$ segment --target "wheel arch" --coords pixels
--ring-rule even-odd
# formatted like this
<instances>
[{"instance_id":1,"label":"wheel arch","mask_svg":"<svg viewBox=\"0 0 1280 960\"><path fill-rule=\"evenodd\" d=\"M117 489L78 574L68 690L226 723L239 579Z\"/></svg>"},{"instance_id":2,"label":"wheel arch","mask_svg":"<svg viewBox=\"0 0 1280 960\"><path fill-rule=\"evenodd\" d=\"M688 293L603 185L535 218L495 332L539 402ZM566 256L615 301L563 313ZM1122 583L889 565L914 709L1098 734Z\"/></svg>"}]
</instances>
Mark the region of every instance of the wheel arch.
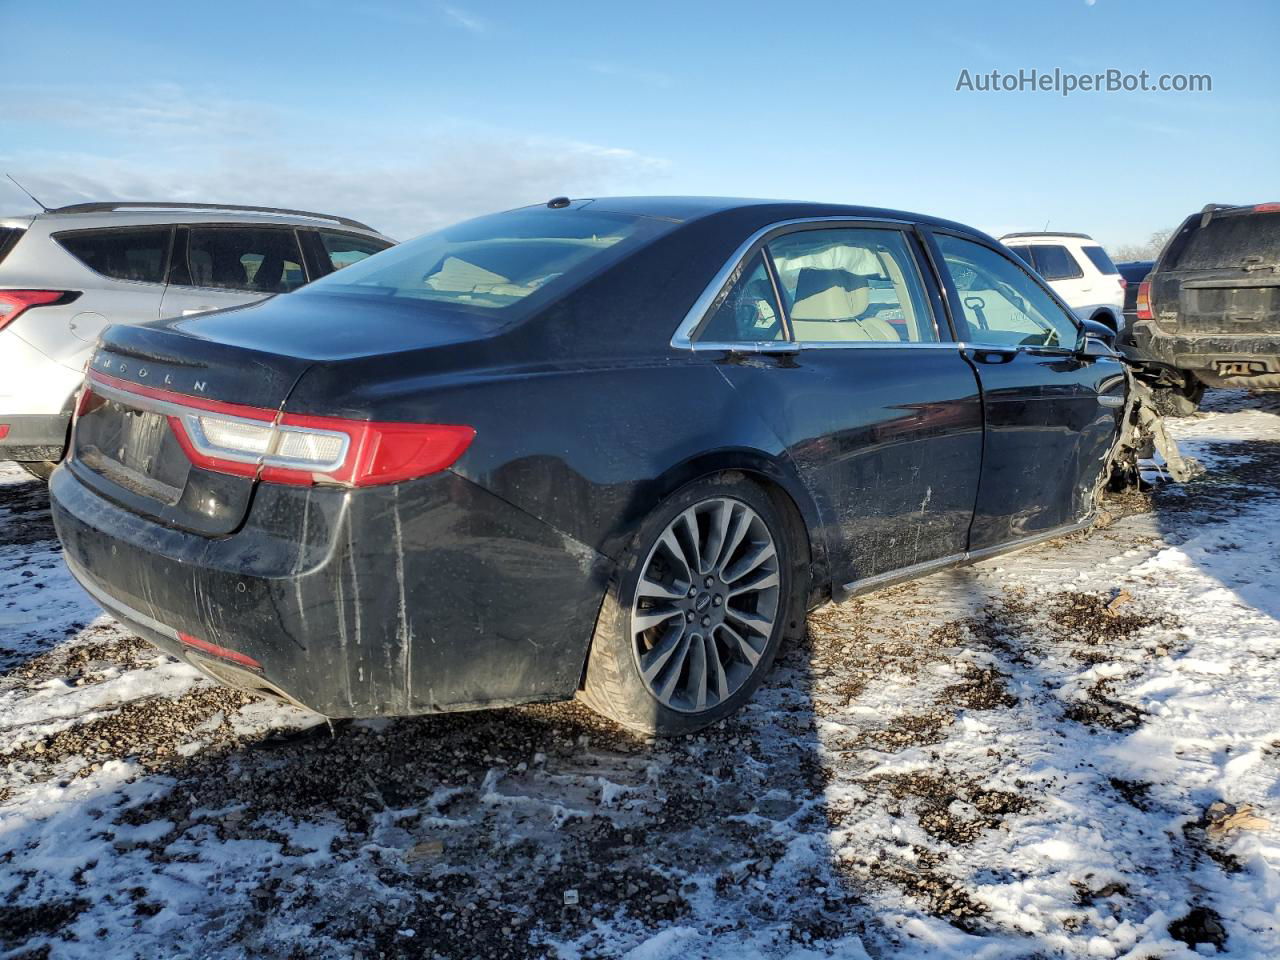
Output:
<instances>
[{"instance_id":1,"label":"wheel arch","mask_svg":"<svg viewBox=\"0 0 1280 960\"><path fill-rule=\"evenodd\" d=\"M809 578L809 607L829 595L830 583L828 554L821 511L790 463L760 450L739 447L724 449L697 455L671 467L659 477L655 485L654 506L688 483L714 475L736 472L744 474L762 487L789 519L797 556L805 559Z\"/></svg>"},{"instance_id":2,"label":"wheel arch","mask_svg":"<svg viewBox=\"0 0 1280 960\"><path fill-rule=\"evenodd\" d=\"M1119 332L1120 327L1120 323L1114 311L1107 307L1103 307L1094 311L1090 318L1093 321L1102 323L1108 326L1115 332Z\"/></svg>"}]
</instances>

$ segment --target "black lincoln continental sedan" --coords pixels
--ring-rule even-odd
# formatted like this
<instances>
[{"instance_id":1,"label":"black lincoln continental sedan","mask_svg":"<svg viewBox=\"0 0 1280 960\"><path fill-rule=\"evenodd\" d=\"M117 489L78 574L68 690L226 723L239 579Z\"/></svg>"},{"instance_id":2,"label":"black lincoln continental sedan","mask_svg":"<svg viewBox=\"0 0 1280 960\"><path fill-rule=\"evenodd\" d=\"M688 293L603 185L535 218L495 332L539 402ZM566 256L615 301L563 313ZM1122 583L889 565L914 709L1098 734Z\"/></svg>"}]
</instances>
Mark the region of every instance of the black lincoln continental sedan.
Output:
<instances>
[{"instance_id":1,"label":"black lincoln continental sedan","mask_svg":"<svg viewBox=\"0 0 1280 960\"><path fill-rule=\"evenodd\" d=\"M109 612L160 647L225 683L277 695L331 717L411 714L578 698L633 730L669 734L694 730L740 707L813 605L1062 534L1089 524L1125 410L1126 378L1120 362L1024 264L988 236L954 222L868 207L692 198L562 199L465 222L380 253L303 289L256 305L104 332L77 405L71 453L50 481L56 522L70 570Z\"/></svg>"}]
</instances>

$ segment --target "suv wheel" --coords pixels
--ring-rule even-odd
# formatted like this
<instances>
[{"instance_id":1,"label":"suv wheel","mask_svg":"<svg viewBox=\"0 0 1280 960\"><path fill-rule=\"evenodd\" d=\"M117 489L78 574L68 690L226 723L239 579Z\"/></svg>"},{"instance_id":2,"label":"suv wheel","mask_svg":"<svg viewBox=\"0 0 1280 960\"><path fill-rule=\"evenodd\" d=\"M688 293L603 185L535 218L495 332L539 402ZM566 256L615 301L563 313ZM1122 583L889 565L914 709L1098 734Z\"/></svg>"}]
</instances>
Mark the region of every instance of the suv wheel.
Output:
<instances>
[{"instance_id":1,"label":"suv wheel","mask_svg":"<svg viewBox=\"0 0 1280 960\"><path fill-rule=\"evenodd\" d=\"M699 730L737 710L753 693L769 669L789 625L804 616L804 591L796 588L787 521L764 489L737 473L693 482L669 497L645 519L611 583L597 623L580 698L592 708L628 728L644 734L677 735Z\"/></svg>"}]
</instances>

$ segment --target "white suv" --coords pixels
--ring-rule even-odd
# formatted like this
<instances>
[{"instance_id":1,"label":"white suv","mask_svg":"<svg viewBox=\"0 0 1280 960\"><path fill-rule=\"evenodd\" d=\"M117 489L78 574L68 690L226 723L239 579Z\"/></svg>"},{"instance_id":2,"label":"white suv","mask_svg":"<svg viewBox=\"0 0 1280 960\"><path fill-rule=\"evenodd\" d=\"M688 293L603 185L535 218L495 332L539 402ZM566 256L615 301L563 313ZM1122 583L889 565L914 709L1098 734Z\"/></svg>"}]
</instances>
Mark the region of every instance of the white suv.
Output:
<instances>
[{"instance_id":1,"label":"white suv","mask_svg":"<svg viewBox=\"0 0 1280 960\"><path fill-rule=\"evenodd\" d=\"M1126 282L1104 249L1087 235L1080 233L1013 233L1001 237L1000 241L1037 271L1075 312L1079 318L1102 322L1118 333L1122 328Z\"/></svg>"},{"instance_id":2,"label":"white suv","mask_svg":"<svg viewBox=\"0 0 1280 960\"><path fill-rule=\"evenodd\" d=\"M38 215L0 219L0 460L17 460L36 476L46 476L64 452L72 405L88 357L102 329L109 324L134 324L237 306L290 290L393 245L393 241L356 220L302 211L208 204L84 203L52 209Z\"/></svg>"}]
</instances>

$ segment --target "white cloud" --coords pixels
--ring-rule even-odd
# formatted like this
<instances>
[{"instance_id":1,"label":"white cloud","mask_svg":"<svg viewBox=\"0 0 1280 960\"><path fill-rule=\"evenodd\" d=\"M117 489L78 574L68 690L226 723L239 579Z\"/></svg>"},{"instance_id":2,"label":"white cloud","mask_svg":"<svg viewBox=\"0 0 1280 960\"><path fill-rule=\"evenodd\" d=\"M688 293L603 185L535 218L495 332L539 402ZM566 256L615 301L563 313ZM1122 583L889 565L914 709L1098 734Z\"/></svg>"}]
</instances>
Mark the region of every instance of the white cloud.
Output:
<instances>
[{"instance_id":1,"label":"white cloud","mask_svg":"<svg viewBox=\"0 0 1280 960\"><path fill-rule=\"evenodd\" d=\"M449 4L441 4L440 9L443 14L457 25L473 33L484 33L487 29L487 23L470 12Z\"/></svg>"},{"instance_id":2,"label":"white cloud","mask_svg":"<svg viewBox=\"0 0 1280 960\"><path fill-rule=\"evenodd\" d=\"M18 134L0 142L0 173L10 172L48 206L87 200L167 200L258 204L302 208L355 217L401 239L468 217L563 195L582 196L643 192L666 173L666 162L628 149L437 119L426 130L401 122L385 133L377 122L327 117L305 121L281 105L224 99L200 89L161 85L116 95L106 90L87 98L82 92L29 88L0 99L0 127ZM29 199L0 179L0 215L32 210ZM34 149L25 143L69 141L83 147Z\"/></svg>"}]
</instances>

